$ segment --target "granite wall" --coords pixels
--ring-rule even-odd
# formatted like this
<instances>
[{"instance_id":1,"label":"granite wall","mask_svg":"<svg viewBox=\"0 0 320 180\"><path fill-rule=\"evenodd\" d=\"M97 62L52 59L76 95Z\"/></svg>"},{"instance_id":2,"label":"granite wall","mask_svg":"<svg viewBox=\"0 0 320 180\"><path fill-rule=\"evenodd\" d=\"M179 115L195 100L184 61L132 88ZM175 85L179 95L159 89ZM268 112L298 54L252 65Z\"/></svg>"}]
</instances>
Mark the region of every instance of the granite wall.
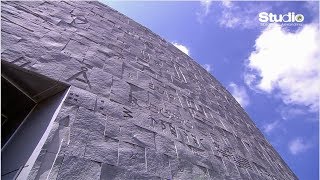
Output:
<instances>
[{"instance_id":1,"label":"granite wall","mask_svg":"<svg viewBox=\"0 0 320 180\"><path fill-rule=\"evenodd\" d=\"M297 178L228 91L213 77L196 62L169 43L146 28L107 6L97 2L67 2L61 1L37 2L1 2L1 60L15 64L23 68L70 85L70 90L50 133L33 167L28 179L125 179L249 179L288 180Z\"/></svg>"}]
</instances>

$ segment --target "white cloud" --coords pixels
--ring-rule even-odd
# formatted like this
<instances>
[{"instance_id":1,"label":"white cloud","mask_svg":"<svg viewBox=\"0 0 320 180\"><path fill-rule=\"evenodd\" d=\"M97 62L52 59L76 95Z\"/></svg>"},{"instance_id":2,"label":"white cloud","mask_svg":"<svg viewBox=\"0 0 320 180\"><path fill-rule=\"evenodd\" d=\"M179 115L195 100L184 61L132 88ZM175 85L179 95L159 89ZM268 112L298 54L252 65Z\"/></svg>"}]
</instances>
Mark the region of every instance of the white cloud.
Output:
<instances>
[{"instance_id":1,"label":"white cloud","mask_svg":"<svg viewBox=\"0 0 320 180\"><path fill-rule=\"evenodd\" d=\"M188 55L190 55L189 49L185 46L181 44L175 42L171 44L173 44L173 45L183 52Z\"/></svg>"},{"instance_id":2,"label":"white cloud","mask_svg":"<svg viewBox=\"0 0 320 180\"><path fill-rule=\"evenodd\" d=\"M210 11L210 7L212 3L212 0L200 0L200 3L201 5L204 9L204 14L207 15L208 15Z\"/></svg>"},{"instance_id":3,"label":"white cloud","mask_svg":"<svg viewBox=\"0 0 320 180\"><path fill-rule=\"evenodd\" d=\"M231 8L233 4L232 3L230 0L223 0L222 3L223 6L229 8Z\"/></svg>"},{"instance_id":4,"label":"white cloud","mask_svg":"<svg viewBox=\"0 0 320 180\"><path fill-rule=\"evenodd\" d=\"M288 32L282 29L280 25L276 24L270 24L255 41L255 49L251 54L247 61L246 68L247 71L244 76L245 81L249 87L271 94L276 94L282 99L285 104L293 104L307 106L312 111L317 111L319 103L320 81L320 48L318 42L320 42L319 33L316 24L306 25L300 30L294 33Z\"/></svg>"},{"instance_id":5,"label":"white cloud","mask_svg":"<svg viewBox=\"0 0 320 180\"><path fill-rule=\"evenodd\" d=\"M234 98L236 99L243 108L247 106L250 102L249 97L247 93L245 88L243 86L239 86L232 82L228 85L229 89Z\"/></svg>"},{"instance_id":6,"label":"white cloud","mask_svg":"<svg viewBox=\"0 0 320 180\"><path fill-rule=\"evenodd\" d=\"M205 64L203 65L202 65L206 71L211 72L212 70L212 65L210 64Z\"/></svg>"},{"instance_id":7,"label":"white cloud","mask_svg":"<svg viewBox=\"0 0 320 180\"><path fill-rule=\"evenodd\" d=\"M221 1L221 15L218 19L220 25L227 28L247 29L256 28L264 28L259 24L261 24L258 20L259 13L263 12L267 12L274 13L275 11L274 7L282 7L282 12L288 12L292 11L292 7L288 6L288 2L277 2L273 1L261 2L258 3L253 1L252 2L234 1L226 0ZM302 2L298 4L303 8L306 8L308 12L312 14L312 21L318 24L319 20L319 6L318 2L314 2L308 1L310 2Z\"/></svg>"},{"instance_id":8,"label":"white cloud","mask_svg":"<svg viewBox=\"0 0 320 180\"><path fill-rule=\"evenodd\" d=\"M288 146L291 153L291 154L296 155L298 154L306 151L310 148L311 148L311 144L306 142L301 138L297 138L295 139L290 142L289 142Z\"/></svg>"},{"instance_id":9,"label":"white cloud","mask_svg":"<svg viewBox=\"0 0 320 180\"><path fill-rule=\"evenodd\" d=\"M264 3L260 3L258 4L254 2L245 2L245 6L243 2L236 2L226 1L222 1L222 12L221 17L218 18L220 26L228 28L235 28L246 29L260 27L260 23L258 20L258 14L261 12L265 12L270 10L271 6L268 4Z\"/></svg>"},{"instance_id":10,"label":"white cloud","mask_svg":"<svg viewBox=\"0 0 320 180\"><path fill-rule=\"evenodd\" d=\"M308 113L304 110L299 108L289 107L285 107L281 108L280 106L280 113L283 120L286 120L297 117L307 114Z\"/></svg>"},{"instance_id":11,"label":"white cloud","mask_svg":"<svg viewBox=\"0 0 320 180\"><path fill-rule=\"evenodd\" d=\"M201 8L200 12L197 12L198 21L201 23L202 23L204 18L210 13L210 9L213 1L211 0L200 0L200 4Z\"/></svg>"},{"instance_id":12,"label":"white cloud","mask_svg":"<svg viewBox=\"0 0 320 180\"><path fill-rule=\"evenodd\" d=\"M257 78L257 76L255 74L251 73L245 73L244 76L244 82L247 83L245 84L249 86L249 88L254 90L255 89L253 85L255 81Z\"/></svg>"},{"instance_id":13,"label":"white cloud","mask_svg":"<svg viewBox=\"0 0 320 180\"><path fill-rule=\"evenodd\" d=\"M279 121L274 121L274 122L267 124L266 123L263 127L263 131L267 134L269 134L275 129L279 126Z\"/></svg>"}]
</instances>

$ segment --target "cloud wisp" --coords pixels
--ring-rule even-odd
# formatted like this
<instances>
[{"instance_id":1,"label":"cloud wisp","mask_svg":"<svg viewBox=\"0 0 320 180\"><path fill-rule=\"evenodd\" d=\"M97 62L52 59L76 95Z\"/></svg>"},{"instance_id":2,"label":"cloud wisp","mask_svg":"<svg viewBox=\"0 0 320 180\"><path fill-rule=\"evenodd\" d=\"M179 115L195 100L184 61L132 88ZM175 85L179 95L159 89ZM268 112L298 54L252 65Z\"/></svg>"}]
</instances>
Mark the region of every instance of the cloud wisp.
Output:
<instances>
[{"instance_id":1,"label":"cloud wisp","mask_svg":"<svg viewBox=\"0 0 320 180\"><path fill-rule=\"evenodd\" d=\"M279 108L279 112L281 116L281 117L283 120L287 120L298 117L305 116L307 113L304 109L300 108L298 108L290 106L291 107L281 107Z\"/></svg>"},{"instance_id":2,"label":"cloud wisp","mask_svg":"<svg viewBox=\"0 0 320 180\"><path fill-rule=\"evenodd\" d=\"M314 112L318 110L319 103L320 83L320 48L318 43L320 39L317 25L314 24L306 25L297 32L287 32L277 24L270 24L255 41L255 50L250 55L246 64L246 71L244 78L247 85L253 89L271 94L276 94L276 96L280 97L285 104L300 105L308 107L310 111Z\"/></svg>"},{"instance_id":3,"label":"cloud wisp","mask_svg":"<svg viewBox=\"0 0 320 180\"><path fill-rule=\"evenodd\" d=\"M230 91L230 92L240 105L244 108L248 106L250 102L249 97L246 91L245 87L241 86L239 86L236 84L232 82L231 82L228 87L228 88Z\"/></svg>"},{"instance_id":4,"label":"cloud wisp","mask_svg":"<svg viewBox=\"0 0 320 180\"><path fill-rule=\"evenodd\" d=\"M279 127L279 121L275 121L268 124L265 124L263 127L263 131L267 134L269 134L277 128Z\"/></svg>"},{"instance_id":5,"label":"cloud wisp","mask_svg":"<svg viewBox=\"0 0 320 180\"><path fill-rule=\"evenodd\" d=\"M289 150L292 155L296 155L304 152L311 148L311 144L307 142L306 142L301 138L299 137L289 142L288 146Z\"/></svg>"},{"instance_id":6,"label":"cloud wisp","mask_svg":"<svg viewBox=\"0 0 320 180\"><path fill-rule=\"evenodd\" d=\"M202 24L205 17L208 16L209 12L210 14L210 9L213 2L212 0L200 0L200 4L201 8L200 12L198 12L196 13L198 20L199 23Z\"/></svg>"},{"instance_id":7,"label":"cloud wisp","mask_svg":"<svg viewBox=\"0 0 320 180\"><path fill-rule=\"evenodd\" d=\"M190 55L190 53L189 48L188 48L185 46L181 44L175 42L171 43L176 47L183 52L188 55Z\"/></svg>"},{"instance_id":8,"label":"cloud wisp","mask_svg":"<svg viewBox=\"0 0 320 180\"><path fill-rule=\"evenodd\" d=\"M215 18L217 23L222 27L229 28L236 28L247 29L251 28L260 27L260 24L258 20L257 15L261 12L270 10L270 4L264 3L259 3L259 4L252 2L236 2L228 0L217 1L207 0L200 0L200 11L196 13L198 22L202 24L208 15L215 14Z\"/></svg>"},{"instance_id":9,"label":"cloud wisp","mask_svg":"<svg viewBox=\"0 0 320 180\"><path fill-rule=\"evenodd\" d=\"M252 2L245 2L244 6L244 2L240 2L222 1L221 5L222 11L221 16L219 19L219 25L223 27L230 28L250 29L253 28L261 27L259 22L257 16L260 12L269 11L270 9L270 5L266 5L265 3L259 3L259 4Z\"/></svg>"}]
</instances>

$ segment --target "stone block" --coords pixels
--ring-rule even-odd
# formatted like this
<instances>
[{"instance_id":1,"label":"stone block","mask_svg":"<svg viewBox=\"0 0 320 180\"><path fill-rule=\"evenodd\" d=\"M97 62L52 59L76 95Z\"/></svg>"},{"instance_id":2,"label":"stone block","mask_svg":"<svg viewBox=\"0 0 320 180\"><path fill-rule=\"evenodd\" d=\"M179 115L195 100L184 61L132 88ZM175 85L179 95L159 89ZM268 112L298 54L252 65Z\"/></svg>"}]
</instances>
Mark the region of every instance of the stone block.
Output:
<instances>
[{"instance_id":1,"label":"stone block","mask_svg":"<svg viewBox=\"0 0 320 180\"><path fill-rule=\"evenodd\" d=\"M103 135L105 129L106 117L100 114L82 107L80 107L77 113L77 115L74 123L72 128L75 128L84 129L91 132L92 133L99 134Z\"/></svg>"},{"instance_id":2,"label":"stone block","mask_svg":"<svg viewBox=\"0 0 320 180\"><path fill-rule=\"evenodd\" d=\"M89 91L98 95L103 95L101 96L107 97L111 94L110 93L112 82L112 75L106 72L101 69L97 68L93 68L92 70L88 72L88 82L89 80L91 87Z\"/></svg>"},{"instance_id":3,"label":"stone block","mask_svg":"<svg viewBox=\"0 0 320 180\"><path fill-rule=\"evenodd\" d=\"M76 157L72 156L66 156L64 159L58 174L57 179L58 180L72 180L76 179L81 180L94 180L99 179L101 171L101 164L93 161Z\"/></svg>"},{"instance_id":4,"label":"stone block","mask_svg":"<svg viewBox=\"0 0 320 180\"><path fill-rule=\"evenodd\" d=\"M94 110L96 101L97 95L94 94L82 89L72 86L65 101L65 102L69 104L78 106L86 108L90 110Z\"/></svg>"},{"instance_id":5,"label":"stone block","mask_svg":"<svg viewBox=\"0 0 320 180\"><path fill-rule=\"evenodd\" d=\"M170 170L170 166L169 161L170 157L162 153L160 153L152 149L147 149L146 152L147 170L148 172L156 175L165 179L172 179L171 173Z\"/></svg>"},{"instance_id":6,"label":"stone block","mask_svg":"<svg viewBox=\"0 0 320 180\"><path fill-rule=\"evenodd\" d=\"M105 140L104 141L98 140L89 141L86 147L85 154L84 158L89 159L96 162L106 163L114 165L117 165L118 161L118 151L119 141L114 139L109 138L105 138Z\"/></svg>"},{"instance_id":7,"label":"stone block","mask_svg":"<svg viewBox=\"0 0 320 180\"><path fill-rule=\"evenodd\" d=\"M128 105L130 104L129 99L130 92L130 88L129 84L123 81L121 81L117 79L113 79L111 90L110 98L111 100L119 103L124 105Z\"/></svg>"},{"instance_id":8,"label":"stone block","mask_svg":"<svg viewBox=\"0 0 320 180\"><path fill-rule=\"evenodd\" d=\"M174 142L168 138L164 136L158 135L158 133L155 137L156 148L158 152L160 152L168 155L169 156L176 158L177 156L177 152Z\"/></svg>"},{"instance_id":9,"label":"stone block","mask_svg":"<svg viewBox=\"0 0 320 180\"><path fill-rule=\"evenodd\" d=\"M123 142L121 142L119 148L119 166L124 167L129 170L135 171L138 172L146 172L146 167L145 152L145 148L142 147L134 144Z\"/></svg>"},{"instance_id":10,"label":"stone block","mask_svg":"<svg viewBox=\"0 0 320 180\"><path fill-rule=\"evenodd\" d=\"M146 180L161 180L161 178L152 174L135 172L136 171L131 171L126 168L124 168L107 164L103 164L102 166L102 170L100 178L102 180L122 180L127 179Z\"/></svg>"}]
</instances>

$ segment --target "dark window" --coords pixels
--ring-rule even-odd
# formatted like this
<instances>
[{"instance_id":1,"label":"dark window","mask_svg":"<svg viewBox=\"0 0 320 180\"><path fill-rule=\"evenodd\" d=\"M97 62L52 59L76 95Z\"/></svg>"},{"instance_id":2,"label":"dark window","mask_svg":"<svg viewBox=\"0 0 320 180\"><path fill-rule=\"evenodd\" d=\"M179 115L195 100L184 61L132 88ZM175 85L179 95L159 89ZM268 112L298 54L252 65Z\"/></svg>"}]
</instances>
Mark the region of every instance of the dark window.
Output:
<instances>
[{"instance_id":1,"label":"dark window","mask_svg":"<svg viewBox=\"0 0 320 180\"><path fill-rule=\"evenodd\" d=\"M1 147L3 147L20 125L35 105L36 103L6 79L3 77L1 77L1 88L2 86L1 93L1 128Z\"/></svg>"},{"instance_id":2,"label":"dark window","mask_svg":"<svg viewBox=\"0 0 320 180\"><path fill-rule=\"evenodd\" d=\"M20 177L26 177L30 171L35 161L39 154L43 144L49 133L51 128L50 124L53 124L54 115L66 94L66 88L69 87L65 84L50 78L22 68L16 65L1 60L1 141L1 179L6 180L11 180Z\"/></svg>"}]
</instances>

